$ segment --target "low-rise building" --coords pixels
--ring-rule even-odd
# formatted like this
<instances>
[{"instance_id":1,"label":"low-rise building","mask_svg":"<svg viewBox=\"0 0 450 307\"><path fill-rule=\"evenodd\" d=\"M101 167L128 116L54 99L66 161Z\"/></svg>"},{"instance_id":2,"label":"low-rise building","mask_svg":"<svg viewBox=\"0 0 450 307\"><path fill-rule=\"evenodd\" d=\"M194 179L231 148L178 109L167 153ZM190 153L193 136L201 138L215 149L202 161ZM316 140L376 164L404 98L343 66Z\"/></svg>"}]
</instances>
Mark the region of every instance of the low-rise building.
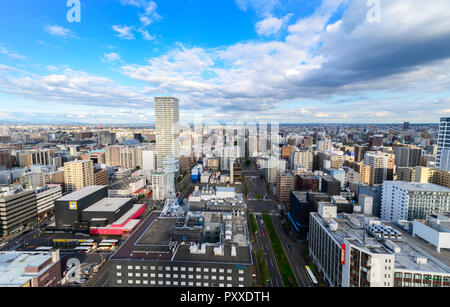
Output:
<instances>
[{"instance_id":1,"label":"low-rise building","mask_svg":"<svg viewBox=\"0 0 450 307\"><path fill-rule=\"evenodd\" d=\"M62 277L59 249L55 251L47 252L0 252L0 287L53 287L58 285Z\"/></svg>"}]
</instances>

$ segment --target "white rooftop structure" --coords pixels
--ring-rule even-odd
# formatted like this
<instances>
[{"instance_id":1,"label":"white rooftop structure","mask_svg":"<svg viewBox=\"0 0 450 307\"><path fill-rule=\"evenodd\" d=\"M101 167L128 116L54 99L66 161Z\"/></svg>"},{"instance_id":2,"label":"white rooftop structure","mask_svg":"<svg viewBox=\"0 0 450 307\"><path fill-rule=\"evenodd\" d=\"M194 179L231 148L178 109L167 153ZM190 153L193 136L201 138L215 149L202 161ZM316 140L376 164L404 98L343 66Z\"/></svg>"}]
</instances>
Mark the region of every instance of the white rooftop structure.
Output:
<instances>
[{"instance_id":1,"label":"white rooftop structure","mask_svg":"<svg viewBox=\"0 0 450 307\"><path fill-rule=\"evenodd\" d=\"M71 193L64 196L58 199L58 201L75 201L87 196L104 188L106 187L104 186L89 186Z\"/></svg>"},{"instance_id":2,"label":"white rooftop structure","mask_svg":"<svg viewBox=\"0 0 450 307\"><path fill-rule=\"evenodd\" d=\"M95 212L99 211L104 212L114 212L119 209L128 202L131 200L128 198L104 198L85 209L82 211L87 212Z\"/></svg>"},{"instance_id":3,"label":"white rooftop structure","mask_svg":"<svg viewBox=\"0 0 450 307\"><path fill-rule=\"evenodd\" d=\"M413 225L413 236L417 236L436 247L436 251L440 253L442 249L450 249L450 214L441 214L437 216L430 216L425 220L414 220Z\"/></svg>"},{"instance_id":4,"label":"white rooftop structure","mask_svg":"<svg viewBox=\"0 0 450 307\"><path fill-rule=\"evenodd\" d=\"M52 256L52 252L0 252L0 287L21 287L26 284L29 280L42 274L47 268L45 268L37 273L25 273L25 268L32 267L39 267L49 260ZM50 267L55 264L51 262L48 266L48 268Z\"/></svg>"}]
</instances>

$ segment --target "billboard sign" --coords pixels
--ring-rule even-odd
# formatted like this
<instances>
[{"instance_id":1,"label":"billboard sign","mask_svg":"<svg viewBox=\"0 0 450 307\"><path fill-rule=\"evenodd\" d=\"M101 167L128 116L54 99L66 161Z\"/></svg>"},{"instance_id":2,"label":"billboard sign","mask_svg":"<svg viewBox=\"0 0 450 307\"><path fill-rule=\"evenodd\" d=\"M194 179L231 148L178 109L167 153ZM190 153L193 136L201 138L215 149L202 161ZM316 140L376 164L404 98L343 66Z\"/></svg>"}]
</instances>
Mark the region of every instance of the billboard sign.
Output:
<instances>
[{"instance_id":1,"label":"billboard sign","mask_svg":"<svg viewBox=\"0 0 450 307\"><path fill-rule=\"evenodd\" d=\"M345 263L345 244L342 244L341 247L341 265L344 265Z\"/></svg>"},{"instance_id":2,"label":"billboard sign","mask_svg":"<svg viewBox=\"0 0 450 307\"><path fill-rule=\"evenodd\" d=\"M70 202L69 203L69 209L72 210L77 210L77 203L76 201L72 201Z\"/></svg>"}]
</instances>

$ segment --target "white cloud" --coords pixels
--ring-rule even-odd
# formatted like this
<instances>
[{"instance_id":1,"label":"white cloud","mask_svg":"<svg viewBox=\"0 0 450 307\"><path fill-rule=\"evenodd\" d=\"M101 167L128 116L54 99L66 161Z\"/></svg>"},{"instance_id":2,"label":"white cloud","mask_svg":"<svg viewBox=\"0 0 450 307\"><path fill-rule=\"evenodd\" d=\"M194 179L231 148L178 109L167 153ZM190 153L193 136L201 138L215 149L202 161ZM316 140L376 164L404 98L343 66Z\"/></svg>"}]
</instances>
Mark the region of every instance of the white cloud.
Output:
<instances>
[{"instance_id":1,"label":"white cloud","mask_svg":"<svg viewBox=\"0 0 450 307\"><path fill-rule=\"evenodd\" d=\"M26 57L17 53L17 52L9 50L4 47L0 44L0 54L6 55L7 56L13 59L26 59Z\"/></svg>"},{"instance_id":2,"label":"white cloud","mask_svg":"<svg viewBox=\"0 0 450 307\"><path fill-rule=\"evenodd\" d=\"M288 14L282 18L279 18L271 16L256 23L255 27L258 34L259 35L264 36L268 36L277 34L282 28L286 26L287 23L292 16L292 14Z\"/></svg>"},{"instance_id":3,"label":"white cloud","mask_svg":"<svg viewBox=\"0 0 450 307\"><path fill-rule=\"evenodd\" d=\"M271 14L276 6L280 5L280 1L278 0L235 0L236 3L239 9L245 12L246 12L250 9L251 9L255 10L258 14L265 15L265 16Z\"/></svg>"},{"instance_id":4,"label":"white cloud","mask_svg":"<svg viewBox=\"0 0 450 307\"><path fill-rule=\"evenodd\" d=\"M147 41L154 40L155 38L155 36L150 35L148 31L142 30L140 31L144 40L149 40Z\"/></svg>"},{"instance_id":5,"label":"white cloud","mask_svg":"<svg viewBox=\"0 0 450 307\"><path fill-rule=\"evenodd\" d=\"M76 35L69 29L61 27L57 25L54 25L50 26L46 26L45 29L49 34L63 38L67 39L70 38L76 38Z\"/></svg>"},{"instance_id":6,"label":"white cloud","mask_svg":"<svg viewBox=\"0 0 450 307\"><path fill-rule=\"evenodd\" d=\"M120 38L130 40L135 39L135 37L133 33L134 28L135 27L123 25L125 26L119 25L113 25L112 29L117 32L117 36Z\"/></svg>"},{"instance_id":7,"label":"white cloud","mask_svg":"<svg viewBox=\"0 0 450 307\"><path fill-rule=\"evenodd\" d=\"M155 95L171 95L180 98L182 108L209 112L223 118L271 118L307 120L313 119L328 121L338 119L363 120L367 117L382 121L415 118L420 122L424 118L423 109L427 108L426 116L440 116L450 102L439 98L435 103L426 97L448 94L450 81L450 20L448 16L450 4L447 0L435 0L432 5L424 6L421 0L394 0L382 3L382 23L369 23L366 18L368 8L365 1L333 0L324 0L322 5L313 14L294 21L287 29L287 34L274 41L249 41L222 47L212 48L187 47L179 44L161 56L149 59L145 65L131 64L121 64L120 71L126 76L142 82L143 89L122 87L110 79L78 72L63 72L44 76L26 75L21 78L0 74L0 91L34 99L57 101L76 101L81 104L146 107ZM294 111L276 107L291 103L306 105ZM272 33L279 28L266 26L266 33ZM142 5L140 1L131 1L129 5ZM265 16L270 19L274 14Z\"/></svg>"},{"instance_id":8,"label":"white cloud","mask_svg":"<svg viewBox=\"0 0 450 307\"><path fill-rule=\"evenodd\" d=\"M124 5L129 5L137 7L142 10L138 13L140 24L138 28L138 32L140 32L144 40L152 40L156 37L149 34L148 27L154 22L158 21L162 18L156 11L158 7L154 1L148 0L119 0ZM131 27L129 32L133 31L133 27Z\"/></svg>"},{"instance_id":9,"label":"white cloud","mask_svg":"<svg viewBox=\"0 0 450 307\"><path fill-rule=\"evenodd\" d=\"M0 64L0 70L9 71L17 71L17 69L9 66Z\"/></svg>"},{"instance_id":10,"label":"white cloud","mask_svg":"<svg viewBox=\"0 0 450 307\"><path fill-rule=\"evenodd\" d=\"M161 92L182 97L186 105L212 106L221 110L233 108L244 111L261 111L271 109L281 102L300 101L305 98L320 101L339 95L350 97L369 91L439 91L448 90L450 57L444 46L450 46L450 21L447 17L450 4L444 0L424 9L421 1L394 0L383 4L382 20L380 24L370 23L366 20L367 10L365 3L346 0L326 0L312 15L300 19L288 28L288 35L282 41L237 43L228 47L210 49L177 47L161 57L151 59L148 65L124 65L121 72L134 79L146 82L156 92ZM346 6L341 19L330 23L330 19ZM266 26L266 33L274 33L279 28Z\"/></svg>"},{"instance_id":11,"label":"white cloud","mask_svg":"<svg viewBox=\"0 0 450 307\"><path fill-rule=\"evenodd\" d=\"M137 89L120 85L108 78L94 75L79 71L74 71L70 69L66 69L59 74L39 75L25 72L22 76L5 75L0 75L0 92L40 101L44 101L69 102L84 105L107 106L113 107L124 106L145 106L151 98L142 93Z\"/></svg>"},{"instance_id":12,"label":"white cloud","mask_svg":"<svg viewBox=\"0 0 450 307\"><path fill-rule=\"evenodd\" d=\"M120 61L121 59L120 55L118 53L114 52L109 52L111 53L105 53L103 58L102 59L103 62L107 62L111 63L113 62Z\"/></svg>"}]
</instances>

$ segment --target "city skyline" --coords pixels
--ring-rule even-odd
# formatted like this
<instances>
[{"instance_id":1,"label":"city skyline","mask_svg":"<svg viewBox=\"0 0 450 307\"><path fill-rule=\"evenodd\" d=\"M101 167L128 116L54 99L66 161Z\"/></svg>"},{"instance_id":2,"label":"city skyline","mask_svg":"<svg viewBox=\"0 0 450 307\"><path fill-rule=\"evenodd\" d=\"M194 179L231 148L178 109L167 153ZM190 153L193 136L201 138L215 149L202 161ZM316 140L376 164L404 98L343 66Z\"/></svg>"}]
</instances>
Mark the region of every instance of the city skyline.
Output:
<instances>
[{"instance_id":1,"label":"city skyline","mask_svg":"<svg viewBox=\"0 0 450 307\"><path fill-rule=\"evenodd\" d=\"M424 7L421 1L374 1L374 6L368 6L365 1L335 0L313 1L239 0L216 3L205 1L182 1L176 4L160 1L124 0L96 3L81 0L80 22L69 23L66 16L69 9L64 2L21 1L0 4L0 113L2 122L12 124L154 124L154 96L172 96L180 99L180 122L187 123L197 114L213 122L232 120L275 121L286 124L304 123L315 124L333 123L340 124L387 124L408 121L412 123L438 123L440 117L450 115L448 70L450 62L446 46L450 45L449 2L439 0L432 6Z\"/></svg>"}]
</instances>

